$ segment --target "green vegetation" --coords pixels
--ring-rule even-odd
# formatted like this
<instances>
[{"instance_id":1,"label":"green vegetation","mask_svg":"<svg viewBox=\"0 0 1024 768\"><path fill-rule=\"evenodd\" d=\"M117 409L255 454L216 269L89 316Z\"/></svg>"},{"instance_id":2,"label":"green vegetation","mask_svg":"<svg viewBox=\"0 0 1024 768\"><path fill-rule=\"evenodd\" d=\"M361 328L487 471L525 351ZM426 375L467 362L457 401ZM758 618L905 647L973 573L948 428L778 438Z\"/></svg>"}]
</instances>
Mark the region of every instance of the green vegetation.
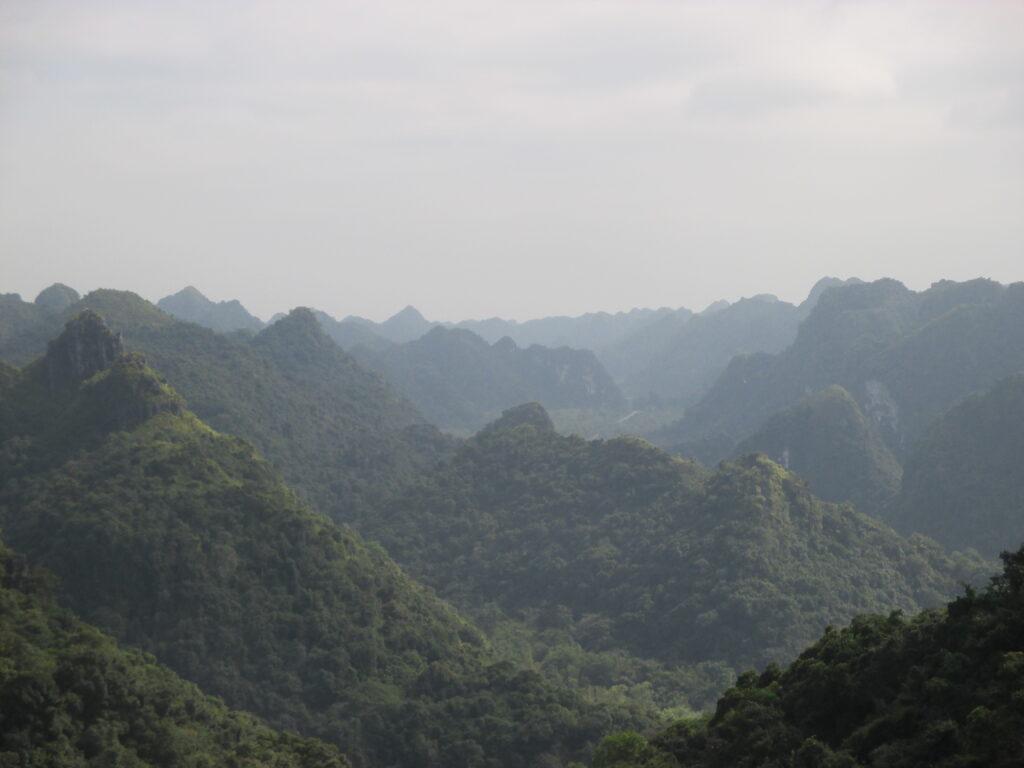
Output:
<instances>
[{"instance_id":1,"label":"green vegetation","mask_svg":"<svg viewBox=\"0 0 1024 768\"><path fill-rule=\"evenodd\" d=\"M224 333L241 330L256 332L262 329L264 324L257 318L251 315L237 300L216 302L211 301L193 286L188 286L177 293L163 298L157 303L157 307L173 317L198 324L218 332Z\"/></svg>"},{"instance_id":2,"label":"green vegetation","mask_svg":"<svg viewBox=\"0 0 1024 768\"><path fill-rule=\"evenodd\" d=\"M126 768L195 768L219 766L250 768L273 765L278 768L343 768L349 764L334 746L268 729L253 716L228 710L220 700L207 696L144 653L121 648L107 636L56 607L48 595L50 580L45 572L32 572L25 561L0 544L0 766L15 768L84 768L88 766L122 766Z\"/></svg>"},{"instance_id":3,"label":"green vegetation","mask_svg":"<svg viewBox=\"0 0 1024 768\"><path fill-rule=\"evenodd\" d=\"M892 523L902 529L920 531L951 547L973 547L986 556L994 556L1000 549L1024 542L1024 372L999 381L989 391L968 397L935 423L918 444L906 462L902 496L892 513Z\"/></svg>"},{"instance_id":4,"label":"green vegetation","mask_svg":"<svg viewBox=\"0 0 1024 768\"><path fill-rule=\"evenodd\" d=\"M865 418L856 402L847 391L836 385L809 396L793 406L776 413L757 433L740 444L735 453L738 457L753 452L761 452L808 480L812 491L823 500L836 502L851 501L860 512L881 517L887 506L899 493L902 470L872 424Z\"/></svg>"},{"instance_id":5,"label":"green vegetation","mask_svg":"<svg viewBox=\"0 0 1024 768\"><path fill-rule=\"evenodd\" d=\"M94 314L73 320L43 359L5 378L0 400L0 518L7 540L31 561L52 570L61 579L61 603L122 641L138 647L231 705L261 715L274 727L298 730L341 746L355 765L524 765L585 758L594 742L611 727L636 727L653 723L649 709L623 701L588 701L502 659L488 648L481 634L429 591L413 582L384 552L305 507L243 440L218 434L183 409L180 397L137 357L120 355L119 344ZM105 370L74 362L102 360L112 351L116 356Z\"/></svg>"},{"instance_id":6,"label":"green vegetation","mask_svg":"<svg viewBox=\"0 0 1024 768\"><path fill-rule=\"evenodd\" d=\"M753 768L757 766L841 768L868 766L875 768L1010 768L1024 763L1024 657L1019 640L1024 636L1024 551L1003 555L1005 570L980 594L970 590L943 610L927 612L907 621L897 612L884 616L860 616L843 630L830 629L783 672L776 666L740 675L736 685L724 694L711 716L681 721L647 742L632 732L608 737L595 753L594 768Z\"/></svg>"},{"instance_id":7,"label":"green vegetation","mask_svg":"<svg viewBox=\"0 0 1024 768\"><path fill-rule=\"evenodd\" d=\"M40 355L68 319L87 307L101 314L113 330L122 333L127 349L141 353L186 398L190 409L214 429L246 438L280 469L287 482L334 519L344 521L357 517L427 467L449 448L449 441L421 418L413 406L380 378L344 353L323 333L311 312L299 309L253 338L226 337L191 323L177 321L132 293L104 290L94 292L59 313L47 315L17 337L18 344L0 345L0 356L18 364Z\"/></svg>"},{"instance_id":8,"label":"green vegetation","mask_svg":"<svg viewBox=\"0 0 1024 768\"><path fill-rule=\"evenodd\" d=\"M904 539L883 524L848 507L822 503L809 494L804 482L764 457L746 457L711 474L695 463L670 457L651 444L633 437L591 442L557 435L542 408L535 404L511 410L463 446L448 463L362 524L366 535L379 540L397 560L471 616L491 607L537 628L563 630L586 651L619 650L672 665L718 662L734 667L790 658L826 626L864 611L935 605L955 592L959 579L977 579L981 562L966 557L950 558L933 542L920 536Z\"/></svg>"},{"instance_id":9,"label":"green vegetation","mask_svg":"<svg viewBox=\"0 0 1024 768\"><path fill-rule=\"evenodd\" d=\"M901 459L932 422L969 393L1024 368L1024 282L1006 286L987 280L936 283L928 290L916 294L892 279L828 289L802 325L793 344L777 355L762 354L736 357L708 393L680 421L655 435L660 444L674 445L710 434L729 434L734 444L756 432L776 411L794 404L810 393L837 384L849 391L895 455Z\"/></svg>"}]
</instances>

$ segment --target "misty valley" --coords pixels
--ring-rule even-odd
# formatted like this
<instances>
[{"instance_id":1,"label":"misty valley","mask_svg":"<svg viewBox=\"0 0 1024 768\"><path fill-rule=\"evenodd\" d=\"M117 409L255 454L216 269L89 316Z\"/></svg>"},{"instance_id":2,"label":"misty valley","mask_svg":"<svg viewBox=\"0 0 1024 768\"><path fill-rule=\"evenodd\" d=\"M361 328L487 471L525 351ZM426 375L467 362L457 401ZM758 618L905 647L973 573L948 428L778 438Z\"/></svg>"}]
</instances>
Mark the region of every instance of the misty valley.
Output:
<instances>
[{"instance_id":1,"label":"misty valley","mask_svg":"<svg viewBox=\"0 0 1024 768\"><path fill-rule=\"evenodd\" d=\"M153 304L134 292L51 285L31 300L0 293L0 766L448 768L1004 767L1024 765L1024 283L940 280L917 292L897 281L824 278L796 305L765 293L696 310L668 307L532 319L432 321L410 305L382 323L301 306L263 322L237 301L214 302L190 286Z\"/></svg>"}]
</instances>

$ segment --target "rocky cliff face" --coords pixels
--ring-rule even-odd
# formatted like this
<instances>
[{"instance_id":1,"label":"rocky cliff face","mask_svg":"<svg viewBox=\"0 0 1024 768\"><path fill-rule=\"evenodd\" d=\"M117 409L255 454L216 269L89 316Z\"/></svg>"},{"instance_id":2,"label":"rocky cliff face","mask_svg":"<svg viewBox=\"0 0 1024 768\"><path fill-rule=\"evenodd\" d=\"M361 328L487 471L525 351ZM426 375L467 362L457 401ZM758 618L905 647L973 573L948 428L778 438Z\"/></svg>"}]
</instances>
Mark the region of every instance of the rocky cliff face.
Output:
<instances>
[{"instance_id":1,"label":"rocky cliff face","mask_svg":"<svg viewBox=\"0 0 1024 768\"><path fill-rule=\"evenodd\" d=\"M109 329L101 316L90 310L86 310L66 323L64 332L56 339L51 341L43 363L47 382L51 390L76 385L105 369L124 351L120 334L115 334Z\"/></svg>"}]
</instances>

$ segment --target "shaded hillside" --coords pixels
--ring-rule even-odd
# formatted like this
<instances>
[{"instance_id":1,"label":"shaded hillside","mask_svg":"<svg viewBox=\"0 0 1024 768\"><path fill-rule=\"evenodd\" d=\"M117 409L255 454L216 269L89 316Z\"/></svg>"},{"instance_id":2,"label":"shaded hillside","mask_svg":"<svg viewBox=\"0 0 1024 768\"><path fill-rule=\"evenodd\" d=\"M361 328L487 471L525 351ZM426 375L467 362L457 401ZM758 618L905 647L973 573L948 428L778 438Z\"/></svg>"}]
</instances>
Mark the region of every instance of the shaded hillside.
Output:
<instances>
[{"instance_id":1,"label":"shaded hillside","mask_svg":"<svg viewBox=\"0 0 1024 768\"><path fill-rule=\"evenodd\" d=\"M40 341L38 337L38 329L45 324L53 328L53 318L59 317L61 312L80 298L75 290L63 284L56 283L41 291L34 302L24 302L19 294L0 294L0 358L19 364L27 361L39 353ZM49 336L44 335L41 342L44 347Z\"/></svg>"},{"instance_id":2,"label":"shaded hillside","mask_svg":"<svg viewBox=\"0 0 1024 768\"><path fill-rule=\"evenodd\" d=\"M336 344L344 350L349 351L353 348L360 345L372 349L378 349L389 346L392 342L375 332L371 324L367 322L360 322L350 319L339 321L324 312L317 310L312 310L323 330Z\"/></svg>"},{"instance_id":3,"label":"shaded hillside","mask_svg":"<svg viewBox=\"0 0 1024 768\"><path fill-rule=\"evenodd\" d=\"M491 655L479 633L430 592L415 583L381 550L306 508L244 441L215 433L185 409L181 398L136 355L127 355L96 314L85 313L71 321L44 358L13 375L8 371L0 398L0 522L11 545L61 578L61 602L121 640L155 654L160 661L234 706L258 713L276 727L296 729L340 745L357 766L524 765L584 758L595 736L611 721L646 723L642 712L591 704ZM309 350L290 346L297 359Z\"/></svg>"},{"instance_id":4,"label":"shaded hillside","mask_svg":"<svg viewBox=\"0 0 1024 768\"><path fill-rule=\"evenodd\" d=\"M625 377L623 387L630 393L640 397L653 395L661 400L691 404L711 386L735 355L756 352L779 352L793 341L800 318L797 307L768 294L738 301L724 309L707 314L702 313L691 318L670 337L658 353L653 355L645 367Z\"/></svg>"},{"instance_id":5,"label":"shaded hillside","mask_svg":"<svg viewBox=\"0 0 1024 768\"><path fill-rule=\"evenodd\" d=\"M840 386L832 386L805 398L798 403L777 413L755 434L740 444L733 455L740 456L753 452L761 452L807 480L815 495L825 501L853 503L859 511L879 517L899 493L902 469L871 423L862 414L855 400ZM943 541L949 547L953 542Z\"/></svg>"},{"instance_id":6,"label":"shaded hillside","mask_svg":"<svg viewBox=\"0 0 1024 768\"><path fill-rule=\"evenodd\" d=\"M431 422L445 429L475 430L506 408L528 401L538 401L551 408L599 408L622 409L626 401L592 352L565 348L553 349L537 346L521 349L509 338L491 345L470 331L435 327L419 340L374 351L363 348L355 348L352 353L365 365L382 373L393 386L407 396Z\"/></svg>"},{"instance_id":7,"label":"shaded hillside","mask_svg":"<svg viewBox=\"0 0 1024 768\"><path fill-rule=\"evenodd\" d=\"M193 411L213 428L246 438L280 468L286 480L336 519L346 520L369 508L377 499L432 464L440 451L448 450L445 438L423 420L414 407L376 374L364 368L329 340L308 310L297 310L251 339L236 340L172 318L139 297L127 292L100 290L33 327L27 346L39 355L67 317L87 307L99 312L116 331L122 332L127 349L140 352L184 395Z\"/></svg>"},{"instance_id":8,"label":"shaded hillside","mask_svg":"<svg viewBox=\"0 0 1024 768\"><path fill-rule=\"evenodd\" d=\"M903 529L920 531L949 546L974 547L984 555L994 557L997 552L1024 543L1024 372L1000 381L988 391L970 396L938 420L918 443L906 462L902 495L893 513L893 524Z\"/></svg>"},{"instance_id":9,"label":"shaded hillside","mask_svg":"<svg viewBox=\"0 0 1024 768\"><path fill-rule=\"evenodd\" d=\"M636 733L619 734L605 740L595 755L594 768L650 768L657 765L685 768L752 768L759 766L842 768L917 768L924 765L939 768L1010 768L1024 764L1024 662L1019 639L1024 636L1024 552L1004 555L1004 571L980 594L972 591L948 604L947 609L927 612L908 620L895 611L888 616L862 616L840 631L831 628L784 671L771 665L760 674L748 672L719 701L713 716L681 722L657 735L649 744Z\"/></svg>"},{"instance_id":10,"label":"shaded hillside","mask_svg":"<svg viewBox=\"0 0 1024 768\"><path fill-rule=\"evenodd\" d=\"M536 404L511 410L464 445L449 462L364 524L366 535L380 540L399 562L458 605L470 609L492 601L514 617L532 613L571 630L586 649L625 648L636 654L675 663L715 660L738 666L791 657L828 623L846 620L860 611L933 605L954 592L960 578L971 578L978 563L951 559L933 542L922 537L904 539L875 519L813 498L802 481L763 457L747 457L712 474L694 463L670 457L649 443L631 437L591 442L555 434L544 411Z\"/></svg>"},{"instance_id":11,"label":"shaded hillside","mask_svg":"<svg viewBox=\"0 0 1024 768\"><path fill-rule=\"evenodd\" d=\"M342 768L349 764L334 746L269 729L250 714L230 711L219 699L207 696L141 651L120 648L112 639L55 606L47 593L46 574L34 574L25 560L0 545L0 646L3 660L0 671L0 765L74 768L90 766L124 766L162 768L225 765L249 768L272 765L281 768Z\"/></svg>"},{"instance_id":12,"label":"shaded hillside","mask_svg":"<svg viewBox=\"0 0 1024 768\"><path fill-rule=\"evenodd\" d=\"M245 330L257 332L264 327L264 323L246 310L240 302L236 300L213 302L192 286L188 286L177 293L164 297L157 302L157 307L175 318L198 324L218 332L225 333L238 330Z\"/></svg>"},{"instance_id":13,"label":"shaded hillside","mask_svg":"<svg viewBox=\"0 0 1024 768\"><path fill-rule=\"evenodd\" d=\"M885 280L827 290L801 326L793 345L777 355L760 354L735 358L710 391L680 421L657 434L659 443L674 444L712 434L726 434L736 443L754 433L776 411L793 404L809 393L838 383L850 393L896 455L903 456L931 422L968 393L1024 367L1024 283L1005 286L984 279L965 283L939 282L924 292L914 293L895 280Z\"/></svg>"}]
</instances>

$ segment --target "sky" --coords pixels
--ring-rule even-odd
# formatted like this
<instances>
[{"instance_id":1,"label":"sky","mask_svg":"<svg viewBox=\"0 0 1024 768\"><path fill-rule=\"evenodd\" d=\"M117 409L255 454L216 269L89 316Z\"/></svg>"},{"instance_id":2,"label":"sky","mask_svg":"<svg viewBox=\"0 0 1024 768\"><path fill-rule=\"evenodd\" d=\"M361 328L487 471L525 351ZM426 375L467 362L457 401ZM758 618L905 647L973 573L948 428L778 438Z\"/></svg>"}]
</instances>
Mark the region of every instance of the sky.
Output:
<instances>
[{"instance_id":1,"label":"sky","mask_svg":"<svg viewBox=\"0 0 1024 768\"><path fill-rule=\"evenodd\" d=\"M796 303L821 276L895 277L917 291L940 279L1024 280L1024 2L658 2L651 0L346 2L123 0L0 1L0 290L28 298L57 280L84 292L99 287L130 289L153 301L192 283L213 300L238 299L261 318L300 305L381 320L411 303L431 319L514 318L666 306L700 309L713 301L769 292Z\"/></svg>"}]
</instances>

